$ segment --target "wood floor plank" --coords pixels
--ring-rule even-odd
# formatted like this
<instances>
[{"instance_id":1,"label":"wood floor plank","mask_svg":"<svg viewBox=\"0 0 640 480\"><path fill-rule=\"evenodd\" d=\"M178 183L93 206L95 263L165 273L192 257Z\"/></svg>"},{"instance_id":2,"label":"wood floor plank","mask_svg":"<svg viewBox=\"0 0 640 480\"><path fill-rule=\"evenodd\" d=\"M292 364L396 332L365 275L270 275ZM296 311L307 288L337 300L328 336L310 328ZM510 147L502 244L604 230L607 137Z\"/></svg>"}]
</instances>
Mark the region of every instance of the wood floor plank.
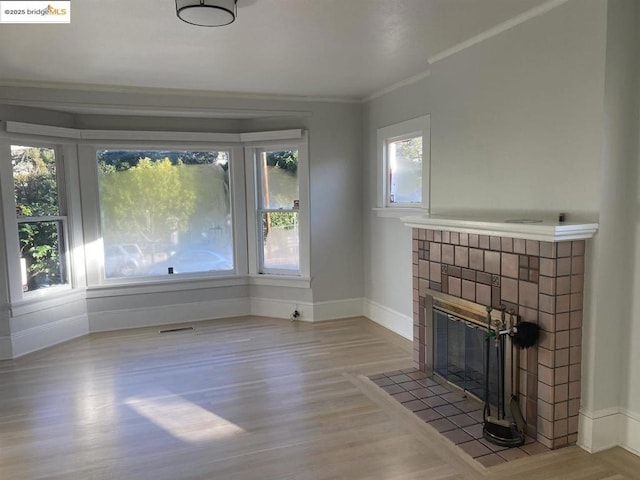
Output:
<instances>
[{"instance_id":1,"label":"wood floor plank","mask_svg":"<svg viewBox=\"0 0 640 480\"><path fill-rule=\"evenodd\" d=\"M487 469L477 464L367 379L368 374L411 368L412 343L365 319L357 318L313 324L257 317L244 317L195 323L192 331L159 334L159 327L93 334L15 360L0 362L0 479L20 480L141 479L164 480L205 479L317 480L344 479L414 480L509 479L564 479L625 480L640 472L640 458L618 449L593 455L573 447Z\"/></svg>"}]
</instances>

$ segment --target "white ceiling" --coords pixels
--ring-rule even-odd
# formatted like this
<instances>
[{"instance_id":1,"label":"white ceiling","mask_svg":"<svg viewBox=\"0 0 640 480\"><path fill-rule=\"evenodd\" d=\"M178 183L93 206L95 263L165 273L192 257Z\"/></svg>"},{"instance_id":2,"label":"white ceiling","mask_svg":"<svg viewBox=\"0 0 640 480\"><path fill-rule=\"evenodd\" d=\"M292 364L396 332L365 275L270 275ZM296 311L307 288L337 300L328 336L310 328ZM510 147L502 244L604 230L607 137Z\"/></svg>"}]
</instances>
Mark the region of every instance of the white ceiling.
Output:
<instances>
[{"instance_id":1,"label":"white ceiling","mask_svg":"<svg viewBox=\"0 0 640 480\"><path fill-rule=\"evenodd\" d=\"M174 0L81 0L71 2L71 23L67 25L36 24L0 25L0 81L57 82L114 87L149 87L224 92L359 99L426 71L432 58L448 49L547 2L540 0L238 0L238 19L227 27L209 28L192 26L176 19Z\"/></svg>"}]
</instances>

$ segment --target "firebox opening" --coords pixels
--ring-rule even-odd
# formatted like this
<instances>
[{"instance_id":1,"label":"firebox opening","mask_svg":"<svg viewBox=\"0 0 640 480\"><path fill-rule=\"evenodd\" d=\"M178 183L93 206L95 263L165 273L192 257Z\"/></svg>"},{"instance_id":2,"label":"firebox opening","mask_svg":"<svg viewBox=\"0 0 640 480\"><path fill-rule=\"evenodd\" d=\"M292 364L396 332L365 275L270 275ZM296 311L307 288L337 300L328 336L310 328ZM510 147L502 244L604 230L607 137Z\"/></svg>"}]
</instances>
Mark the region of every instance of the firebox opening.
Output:
<instances>
[{"instance_id":1,"label":"firebox opening","mask_svg":"<svg viewBox=\"0 0 640 480\"><path fill-rule=\"evenodd\" d=\"M431 351L424 354L432 356L433 374L439 379L462 391L465 396L484 402L487 398L487 378L488 380L488 401L491 410L501 418L514 418L510 409L510 398L514 395L517 399L520 393L518 382L514 380L514 373L518 366L514 359L510 335L498 335L502 342L499 347L496 338L496 332L503 330L512 323L517 323L519 319L514 315L507 321L502 311L496 310L490 311L490 328L486 316L482 316L479 312L487 307L475 304L473 309L467 309L462 302L449 303L441 299L433 299L430 311L424 313L432 317L432 338Z\"/></svg>"}]
</instances>

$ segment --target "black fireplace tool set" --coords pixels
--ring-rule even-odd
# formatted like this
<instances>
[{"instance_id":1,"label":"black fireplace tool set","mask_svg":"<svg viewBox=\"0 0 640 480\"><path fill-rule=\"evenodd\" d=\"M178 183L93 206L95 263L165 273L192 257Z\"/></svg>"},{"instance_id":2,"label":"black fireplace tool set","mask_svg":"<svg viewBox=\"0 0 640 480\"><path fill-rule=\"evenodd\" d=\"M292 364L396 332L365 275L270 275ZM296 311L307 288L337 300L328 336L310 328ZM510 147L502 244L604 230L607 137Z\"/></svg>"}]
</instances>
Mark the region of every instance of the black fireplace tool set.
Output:
<instances>
[{"instance_id":1,"label":"black fireplace tool set","mask_svg":"<svg viewBox=\"0 0 640 480\"><path fill-rule=\"evenodd\" d=\"M539 336L539 326L530 322L518 321L518 317L512 309L509 313L509 324L506 323L506 307L501 306L501 320L492 323L492 307L487 307L486 362L485 375L485 399L483 415L484 424L483 429L484 438L494 444L506 447L516 447L524 444L526 423L521 412L517 392L519 381L519 352L515 352L515 348L527 348L536 344ZM497 416L491 416L490 393L490 358L492 341L496 352L497 378ZM508 420L505 410L505 361L506 339L507 335L510 339L510 385L510 397L509 408L512 418Z\"/></svg>"}]
</instances>

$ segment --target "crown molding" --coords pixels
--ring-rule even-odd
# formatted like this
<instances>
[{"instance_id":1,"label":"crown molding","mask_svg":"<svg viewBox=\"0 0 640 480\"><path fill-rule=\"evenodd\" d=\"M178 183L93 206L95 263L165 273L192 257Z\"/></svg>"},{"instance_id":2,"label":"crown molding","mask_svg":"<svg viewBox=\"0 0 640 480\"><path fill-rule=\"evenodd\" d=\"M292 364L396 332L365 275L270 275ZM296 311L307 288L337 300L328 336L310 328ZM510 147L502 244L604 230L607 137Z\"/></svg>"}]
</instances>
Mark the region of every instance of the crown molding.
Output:
<instances>
[{"instance_id":1,"label":"crown molding","mask_svg":"<svg viewBox=\"0 0 640 480\"><path fill-rule=\"evenodd\" d=\"M449 48L428 58L429 65L437 62L462 51L519 25L536 17L540 16L561 5L569 0L550 0L542 4L499 24L494 27Z\"/></svg>"},{"instance_id":2,"label":"crown molding","mask_svg":"<svg viewBox=\"0 0 640 480\"><path fill-rule=\"evenodd\" d=\"M403 80L395 83L387 87L377 91L368 96L363 98L362 101L363 103L367 102L401 88L415 83L429 76L431 71L427 70Z\"/></svg>"},{"instance_id":3,"label":"crown molding","mask_svg":"<svg viewBox=\"0 0 640 480\"><path fill-rule=\"evenodd\" d=\"M469 48L501 33L517 26L529 20L542 15L555 8L567 2L569 0L550 0L542 4L506 21L501 23L494 27L438 53L428 58L428 63L430 66L446 58ZM373 100L379 97L401 88L415 83L429 76L430 70L425 71L402 80L362 98L363 103Z\"/></svg>"},{"instance_id":4,"label":"crown molding","mask_svg":"<svg viewBox=\"0 0 640 480\"><path fill-rule=\"evenodd\" d=\"M344 103L360 103L362 98L349 96L343 97L319 96L289 95L269 94L238 92L227 92L170 88L127 86L57 82L16 79L0 79L0 87L4 87L69 90L93 93L103 93L153 95L184 97L211 98L222 99L297 102Z\"/></svg>"}]
</instances>

